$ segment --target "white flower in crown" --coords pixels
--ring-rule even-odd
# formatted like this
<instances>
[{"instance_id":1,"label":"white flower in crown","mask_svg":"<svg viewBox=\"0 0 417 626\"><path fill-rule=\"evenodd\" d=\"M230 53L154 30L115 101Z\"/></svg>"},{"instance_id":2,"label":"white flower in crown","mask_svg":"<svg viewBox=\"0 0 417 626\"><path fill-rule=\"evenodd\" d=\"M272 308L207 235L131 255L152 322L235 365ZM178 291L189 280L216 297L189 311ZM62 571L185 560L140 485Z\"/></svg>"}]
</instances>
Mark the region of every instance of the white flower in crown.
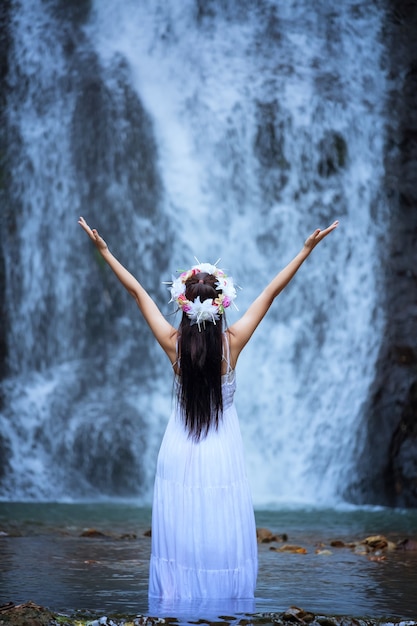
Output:
<instances>
[{"instance_id":1,"label":"white flower in crown","mask_svg":"<svg viewBox=\"0 0 417 626\"><path fill-rule=\"evenodd\" d=\"M179 298L179 296L185 293L185 282L182 281L181 276L177 278L173 278L172 285L170 289L171 294L171 298L170 302L175 301Z\"/></svg>"},{"instance_id":2,"label":"white flower in crown","mask_svg":"<svg viewBox=\"0 0 417 626\"><path fill-rule=\"evenodd\" d=\"M215 324L220 318L219 311L219 307L213 303L213 300L207 299L201 302L199 296L197 296L194 301L188 301L186 313L192 324L197 324L200 330L200 325L206 323L204 322L209 321Z\"/></svg>"},{"instance_id":3,"label":"white flower in crown","mask_svg":"<svg viewBox=\"0 0 417 626\"><path fill-rule=\"evenodd\" d=\"M233 301L237 296L233 281L230 277L226 277L225 275L220 275L222 276L217 276L217 281L216 285L223 293L223 295Z\"/></svg>"},{"instance_id":4,"label":"white flower in crown","mask_svg":"<svg viewBox=\"0 0 417 626\"><path fill-rule=\"evenodd\" d=\"M193 270L198 270L199 273L204 272L208 274L216 276L219 272L223 272L216 267L216 266L209 263L202 263L197 265L196 265L191 268Z\"/></svg>"}]
</instances>

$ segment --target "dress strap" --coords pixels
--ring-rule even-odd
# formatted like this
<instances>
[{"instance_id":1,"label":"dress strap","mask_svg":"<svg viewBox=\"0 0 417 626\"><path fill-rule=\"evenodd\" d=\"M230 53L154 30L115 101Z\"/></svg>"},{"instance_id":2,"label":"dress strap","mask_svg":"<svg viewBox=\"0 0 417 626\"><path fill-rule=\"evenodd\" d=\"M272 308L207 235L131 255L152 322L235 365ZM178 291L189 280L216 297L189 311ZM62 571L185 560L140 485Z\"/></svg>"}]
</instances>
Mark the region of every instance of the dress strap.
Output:
<instances>
[{"instance_id":1,"label":"dress strap","mask_svg":"<svg viewBox=\"0 0 417 626\"><path fill-rule=\"evenodd\" d=\"M225 332L223 334L224 339L223 346L223 351L222 358L227 364L227 370L226 372L227 374L232 370L230 360L230 348L228 334L229 333Z\"/></svg>"},{"instance_id":2,"label":"dress strap","mask_svg":"<svg viewBox=\"0 0 417 626\"><path fill-rule=\"evenodd\" d=\"M177 336L176 345L176 360L171 364L174 369L176 368L178 369L180 368L180 364L179 347L179 340Z\"/></svg>"}]
</instances>

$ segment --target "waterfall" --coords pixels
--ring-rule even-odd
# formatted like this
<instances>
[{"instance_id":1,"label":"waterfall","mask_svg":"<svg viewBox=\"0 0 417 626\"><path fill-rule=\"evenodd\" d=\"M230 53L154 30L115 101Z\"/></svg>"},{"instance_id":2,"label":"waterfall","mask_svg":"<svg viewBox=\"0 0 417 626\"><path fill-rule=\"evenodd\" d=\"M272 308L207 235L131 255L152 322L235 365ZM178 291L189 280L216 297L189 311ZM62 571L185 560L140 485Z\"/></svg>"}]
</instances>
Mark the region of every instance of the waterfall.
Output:
<instances>
[{"instance_id":1,"label":"waterfall","mask_svg":"<svg viewBox=\"0 0 417 626\"><path fill-rule=\"evenodd\" d=\"M98 257L76 221L79 213L100 230L113 252L142 281L167 316L172 312L163 282L198 259L213 262L219 258L241 287L238 305L241 313L272 277L297 253L308 233L339 218L341 227L314 251L286 291L277 300L239 360L237 402L255 503L260 506L286 501L338 503L355 475L365 417L363 413L380 344L384 318L380 292L380 266L388 212L382 192L386 77L382 36L383 6L343 3L271 0L214 2L185 1L61 3L57 0L11 3L7 114L10 181L1 229L5 276L7 371L1 385L0 426L0 497L8 499L74 499L128 496L149 503L157 451L171 407L172 371L133 303Z\"/></svg>"}]
</instances>

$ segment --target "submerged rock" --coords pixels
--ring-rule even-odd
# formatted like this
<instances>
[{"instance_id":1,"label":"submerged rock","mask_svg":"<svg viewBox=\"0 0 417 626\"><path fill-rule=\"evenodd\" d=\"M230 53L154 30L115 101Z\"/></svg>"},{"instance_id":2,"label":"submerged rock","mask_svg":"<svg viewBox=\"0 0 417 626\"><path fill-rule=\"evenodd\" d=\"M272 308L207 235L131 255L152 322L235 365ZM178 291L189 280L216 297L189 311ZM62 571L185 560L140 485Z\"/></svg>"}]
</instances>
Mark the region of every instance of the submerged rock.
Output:
<instances>
[{"instance_id":1,"label":"submerged rock","mask_svg":"<svg viewBox=\"0 0 417 626\"><path fill-rule=\"evenodd\" d=\"M307 554L307 550L304 547L296 545L284 544L286 545L284 545L280 547L271 547L270 549L271 551L282 552L301 554Z\"/></svg>"},{"instance_id":2,"label":"submerged rock","mask_svg":"<svg viewBox=\"0 0 417 626\"><path fill-rule=\"evenodd\" d=\"M93 528L91 528L83 531L80 535L80 537L96 538L97 537L106 537L106 536L103 532Z\"/></svg>"},{"instance_id":3,"label":"submerged rock","mask_svg":"<svg viewBox=\"0 0 417 626\"><path fill-rule=\"evenodd\" d=\"M389 541L385 536L379 535L370 536L363 540L361 543L368 547L371 551L390 550L395 550L397 546L394 542Z\"/></svg>"},{"instance_id":4,"label":"submerged rock","mask_svg":"<svg viewBox=\"0 0 417 626\"><path fill-rule=\"evenodd\" d=\"M256 530L258 543L282 542L288 540L288 537L286 533L281 534L277 535L272 533L269 529L265 528L257 528Z\"/></svg>"}]
</instances>

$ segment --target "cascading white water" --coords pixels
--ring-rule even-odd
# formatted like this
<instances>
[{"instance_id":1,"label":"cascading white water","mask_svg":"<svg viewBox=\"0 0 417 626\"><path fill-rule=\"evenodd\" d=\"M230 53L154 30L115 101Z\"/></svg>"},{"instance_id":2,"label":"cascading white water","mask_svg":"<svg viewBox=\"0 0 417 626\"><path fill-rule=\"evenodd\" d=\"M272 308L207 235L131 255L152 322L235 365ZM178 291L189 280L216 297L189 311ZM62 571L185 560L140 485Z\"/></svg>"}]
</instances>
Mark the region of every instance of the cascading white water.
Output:
<instances>
[{"instance_id":1,"label":"cascading white water","mask_svg":"<svg viewBox=\"0 0 417 626\"><path fill-rule=\"evenodd\" d=\"M14 173L14 195L20 222L18 239L9 241L8 277L13 275L13 250L19 249L21 278L17 296L9 282L10 306L11 376L2 383L5 404L0 423L9 451L9 465L0 486L4 498L70 498L130 495L149 501L156 453L170 406L171 372L132 305L97 262L83 233L76 230L76 217L81 211L101 230L112 248L153 293L167 313L161 281L198 259L213 262L219 257L241 287L238 306L242 312L259 290L298 251L309 232L340 218L341 227L314 252L289 288L280 296L239 361L237 401L256 505L285 501L338 502L354 473L364 419L362 410L372 378L383 323L378 291L380 248L387 216L382 195L385 79L381 38L382 8L347 2L335 9L331 2L282 1L211 3L181 2L95 2L87 20L75 26L43 3L32 0L14 8L12 28L14 44L12 71L17 90L10 97L9 121L21 138ZM133 145L129 143L139 124L142 135Z\"/></svg>"}]
</instances>

